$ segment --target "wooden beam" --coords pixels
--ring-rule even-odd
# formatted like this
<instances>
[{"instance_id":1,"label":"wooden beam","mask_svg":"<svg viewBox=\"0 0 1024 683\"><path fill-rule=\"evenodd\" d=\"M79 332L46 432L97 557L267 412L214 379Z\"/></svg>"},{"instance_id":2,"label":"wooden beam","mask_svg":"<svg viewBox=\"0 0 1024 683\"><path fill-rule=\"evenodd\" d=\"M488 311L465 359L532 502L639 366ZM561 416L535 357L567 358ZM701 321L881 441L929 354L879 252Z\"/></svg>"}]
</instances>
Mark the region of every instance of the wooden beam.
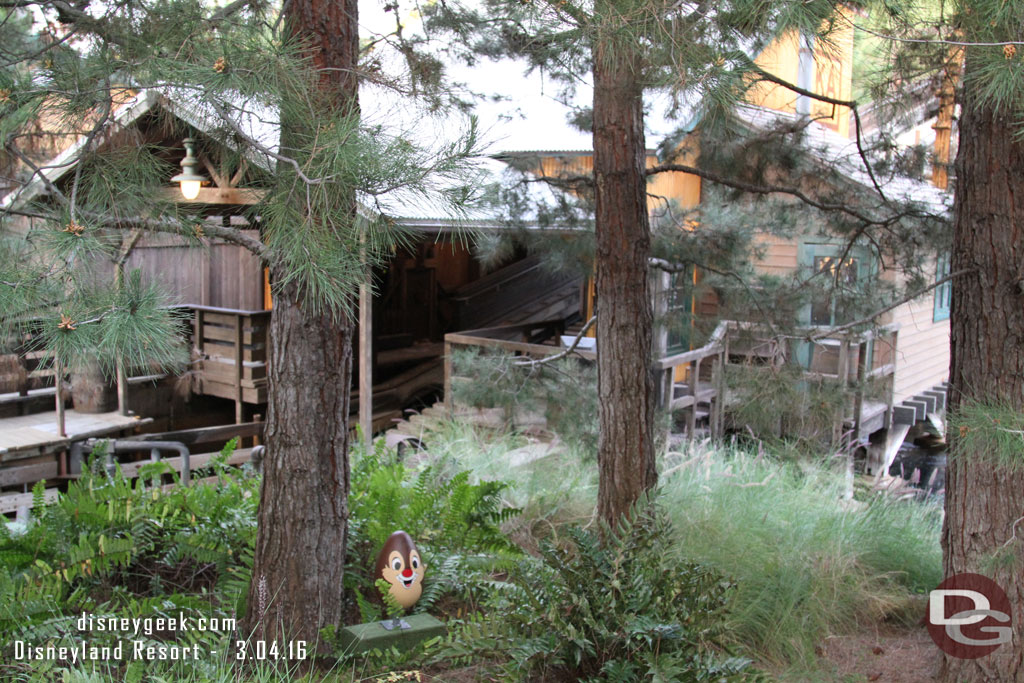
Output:
<instances>
[{"instance_id":1,"label":"wooden beam","mask_svg":"<svg viewBox=\"0 0 1024 683\"><path fill-rule=\"evenodd\" d=\"M187 204L226 205L246 206L260 203L266 197L266 190L247 188L233 188L207 187L201 188L198 197L193 200L186 200L181 194L180 190L175 187L161 188L159 197L166 201L172 201L176 203Z\"/></svg>"},{"instance_id":2,"label":"wooden beam","mask_svg":"<svg viewBox=\"0 0 1024 683\"><path fill-rule=\"evenodd\" d=\"M363 436L365 449L368 456L372 453L373 421L372 332L372 284L370 280L371 274L368 267L359 288L359 421Z\"/></svg>"},{"instance_id":3,"label":"wooden beam","mask_svg":"<svg viewBox=\"0 0 1024 683\"><path fill-rule=\"evenodd\" d=\"M144 434L133 437L133 440L146 441L176 441L188 445L226 440L236 437L244 437L257 436L262 433L263 423L258 421L238 424L223 425L165 432L152 434Z\"/></svg>"},{"instance_id":4,"label":"wooden beam","mask_svg":"<svg viewBox=\"0 0 1024 683\"><path fill-rule=\"evenodd\" d=\"M447 413L451 416L454 412L454 402L451 394L452 390L452 382L453 362L452 355L453 345L446 340L444 346L444 378L443 383L444 403Z\"/></svg>"},{"instance_id":5,"label":"wooden beam","mask_svg":"<svg viewBox=\"0 0 1024 683\"><path fill-rule=\"evenodd\" d=\"M445 337L446 344L453 344L471 346L478 346L498 349L510 353L519 352L544 357L564 352L559 347L471 336L459 333L447 333ZM577 348L574 352L575 355L592 360L596 360L596 352L588 351Z\"/></svg>"},{"instance_id":6,"label":"wooden beam","mask_svg":"<svg viewBox=\"0 0 1024 683\"><path fill-rule=\"evenodd\" d=\"M242 381L243 370L242 359L242 353L244 344L243 339L244 326L242 317L238 316L235 320L234 363L235 407L235 423L239 424L243 422L243 411L244 407Z\"/></svg>"},{"instance_id":7,"label":"wooden beam","mask_svg":"<svg viewBox=\"0 0 1024 683\"><path fill-rule=\"evenodd\" d=\"M116 364L116 377L118 404L118 412L122 415L128 415L129 411L127 406L128 396L128 384L124 364L122 358L118 358Z\"/></svg>"},{"instance_id":8,"label":"wooden beam","mask_svg":"<svg viewBox=\"0 0 1024 683\"><path fill-rule=\"evenodd\" d=\"M63 385L63 367L59 359L55 357L54 361L55 371L55 404L58 432L58 436L62 437L66 437Z\"/></svg>"}]
</instances>

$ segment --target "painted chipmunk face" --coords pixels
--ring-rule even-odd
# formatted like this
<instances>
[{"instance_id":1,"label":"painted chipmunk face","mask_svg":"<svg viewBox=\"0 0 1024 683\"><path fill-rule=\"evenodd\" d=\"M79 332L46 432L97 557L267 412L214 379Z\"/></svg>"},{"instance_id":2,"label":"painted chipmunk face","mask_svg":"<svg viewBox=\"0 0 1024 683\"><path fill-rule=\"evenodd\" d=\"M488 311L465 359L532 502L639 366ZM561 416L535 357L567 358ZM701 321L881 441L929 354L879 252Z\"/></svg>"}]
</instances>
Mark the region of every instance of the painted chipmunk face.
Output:
<instances>
[{"instance_id":1,"label":"painted chipmunk face","mask_svg":"<svg viewBox=\"0 0 1024 683\"><path fill-rule=\"evenodd\" d=\"M389 592L402 607L408 608L413 606L422 596L422 580L426 567L422 562L418 552L410 537L404 531L397 531L389 537L377 559L377 574L390 584Z\"/></svg>"}]
</instances>

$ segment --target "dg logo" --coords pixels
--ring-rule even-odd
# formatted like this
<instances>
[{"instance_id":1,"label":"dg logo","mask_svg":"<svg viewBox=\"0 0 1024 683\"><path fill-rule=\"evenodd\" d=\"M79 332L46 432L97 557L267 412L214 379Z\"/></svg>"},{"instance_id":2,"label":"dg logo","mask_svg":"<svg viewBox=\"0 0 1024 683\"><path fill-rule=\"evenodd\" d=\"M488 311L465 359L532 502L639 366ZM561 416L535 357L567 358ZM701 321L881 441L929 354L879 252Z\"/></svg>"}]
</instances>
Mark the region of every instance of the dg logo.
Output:
<instances>
[{"instance_id":1,"label":"dg logo","mask_svg":"<svg viewBox=\"0 0 1024 683\"><path fill-rule=\"evenodd\" d=\"M938 647L951 656L966 659L984 657L1012 640L1011 607L1005 591L991 579L975 573L963 573L947 578L929 594L927 626L930 635Z\"/></svg>"}]
</instances>

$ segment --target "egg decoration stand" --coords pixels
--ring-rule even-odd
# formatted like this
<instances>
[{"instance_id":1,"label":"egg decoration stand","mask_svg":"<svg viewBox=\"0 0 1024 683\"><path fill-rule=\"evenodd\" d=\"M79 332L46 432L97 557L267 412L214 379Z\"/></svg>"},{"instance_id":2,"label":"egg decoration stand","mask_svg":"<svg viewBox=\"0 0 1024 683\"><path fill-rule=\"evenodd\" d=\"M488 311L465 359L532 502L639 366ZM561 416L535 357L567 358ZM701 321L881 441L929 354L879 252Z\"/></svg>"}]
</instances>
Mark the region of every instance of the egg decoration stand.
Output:
<instances>
[{"instance_id":1,"label":"egg decoration stand","mask_svg":"<svg viewBox=\"0 0 1024 683\"><path fill-rule=\"evenodd\" d=\"M421 642L439 636L444 636L446 632L445 625L435 617L425 614L415 614L403 618L409 628L385 628L384 623L379 621L345 627L341 632L341 644L346 653L357 654L374 649L384 650L394 647L400 650L410 649Z\"/></svg>"},{"instance_id":2,"label":"egg decoration stand","mask_svg":"<svg viewBox=\"0 0 1024 683\"><path fill-rule=\"evenodd\" d=\"M408 649L425 640L444 635L446 630L442 622L428 614L416 614L403 617L395 617L384 620L344 627L340 634L341 644L347 653L357 654L374 649L388 649L393 647L402 650ZM403 531L396 531L387 540L377 558L375 578L384 580L389 586L388 592L398 605L407 609L412 607L422 595L422 580L426 569L410 536Z\"/></svg>"}]
</instances>

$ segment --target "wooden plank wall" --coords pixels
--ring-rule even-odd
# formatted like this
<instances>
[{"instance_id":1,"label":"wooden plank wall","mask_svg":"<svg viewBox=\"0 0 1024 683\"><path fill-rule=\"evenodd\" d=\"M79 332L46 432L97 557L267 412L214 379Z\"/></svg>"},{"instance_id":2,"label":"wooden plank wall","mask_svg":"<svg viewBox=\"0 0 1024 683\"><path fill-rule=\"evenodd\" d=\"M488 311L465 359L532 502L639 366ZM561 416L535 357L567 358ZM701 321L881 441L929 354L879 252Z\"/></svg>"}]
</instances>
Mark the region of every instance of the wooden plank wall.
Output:
<instances>
[{"instance_id":1,"label":"wooden plank wall","mask_svg":"<svg viewBox=\"0 0 1024 683\"><path fill-rule=\"evenodd\" d=\"M899 307L892 312L892 321L901 323L896 361L895 402L898 403L923 391L929 390L948 379L950 354L949 319L933 323L934 307L934 293L928 293L924 297Z\"/></svg>"},{"instance_id":2,"label":"wooden plank wall","mask_svg":"<svg viewBox=\"0 0 1024 683\"><path fill-rule=\"evenodd\" d=\"M144 282L158 282L173 304L195 304L245 310L260 310L264 308L263 269L258 259L242 247L230 244L205 240L205 247L195 247L172 235L145 235L129 257L126 267L128 271L141 269ZM113 280L113 264L105 263L97 267L97 276L109 282ZM244 231L254 237L258 236L256 231Z\"/></svg>"}]
</instances>

